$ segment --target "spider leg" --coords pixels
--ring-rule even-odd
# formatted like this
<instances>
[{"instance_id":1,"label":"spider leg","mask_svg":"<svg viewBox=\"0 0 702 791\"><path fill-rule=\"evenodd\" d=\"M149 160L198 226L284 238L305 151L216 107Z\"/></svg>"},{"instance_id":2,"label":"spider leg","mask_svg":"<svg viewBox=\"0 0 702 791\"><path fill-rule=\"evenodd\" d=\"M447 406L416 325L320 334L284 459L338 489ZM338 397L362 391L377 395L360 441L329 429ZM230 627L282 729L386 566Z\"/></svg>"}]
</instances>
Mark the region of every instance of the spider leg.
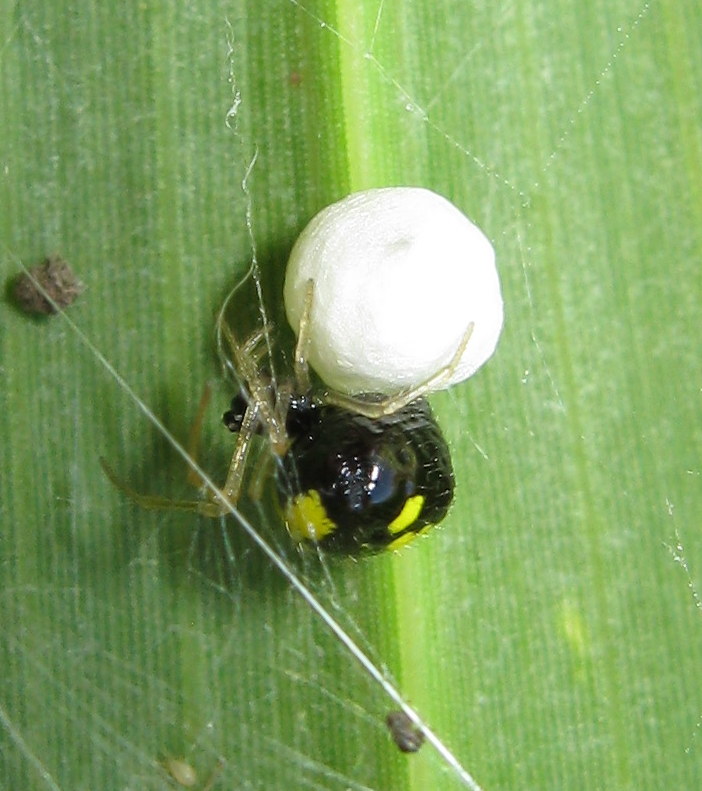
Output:
<instances>
[{"instance_id":1,"label":"spider leg","mask_svg":"<svg viewBox=\"0 0 702 791\"><path fill-rule=\"evenodd\" d=\"M212 388L209 382L205 386L199 404L195 419L192 424L188 438L187 451L190 458L197 461L198 454L202 431L204 416L210 401ZM193 467L189 467L188 472L188 482L197 488L202 488L204 483L200 475Z\"/></svg>"},{"instance_id":2,"label":"spider leg","mask_svg":"<svg viewBox=\"0 0 702 791\"><path fill-rule=\"evenodd\" d=\"M221 490L214 488L191 466L188 476L190 482L199 487L207 486L207 497L201 500L177 500L138 492L120 479L104 458L100 459L103 470L114 486L143 508L154 510L177 510L195 512L208 517L216 518L228 514L239 500L252 439L261 426L275 453L283 456L290 444L286 429L286 419L290 396L289 388L278 388L259 373L261 360L267 351L262 341L268 342L269 325L254 332L241 345L236 339L229 326L220 316L217 330L225 339L232 352L235 373L242 379L248 393L248 404L237 437L226 480ZM195 462L205 413L210 397L209 384L204 390L188 440L187 451L189 457Z\"/></svg>"},{"instance_id":3,"label":"spider leg","mask_svg":"<svg viewBox=\"0 0 702 791\"><path fill-rule=\"evenodd\" d=\"M206 782L201 791L211 791L217 781L218 777L226 766L226 762L224 758L220 757Z\"/></svg>"},{"instance_id":4,"label":"spider leg","mask_svg":"<svg viewBox=\"0 0 702 791\"><path fill-rule=\"evenodd\" d=\"M224 486L219 490L214 491L208 487L207 498L202 500L176 500L164 497L139 493L119 478L104 458L100 457L100 462L107 476L113 484L141 507L150 510L178 510L196 512L208 517L214 518L226 515L239 499L247 459L250 448L250 442L256 431L256 423L258 419L258 408L252 404L247 408L242 425L237 435L237 440ZM192 475L196 484L201 487L207 484L192 468L189 476Z\"/></svg>"},{"instance_id":5,"label":"spider leg","mask_svg":"<svg viewBox=\"0 0 702 791\"><path fill-rule=\"evenodd\" d=\"M474 328L474 322L470 322L451 360L435 374L419 385L387 397L379 401L368 401L358 396L348 395L332 392L327 393L324 398L325 402L337 406L353 411L371 419L390 415L417 399L438 388L450 378L455 371L464 353Z\"/></svg>"},{"instance_id":6,"label":"spider leg","mask_svg":"<svg viewBox=\"0 0 702 791\"><path fill-rule=\"evenodd\" d=\"M113 485L138 505L146 510L173 510L195 512L208 517L218 517L227 511L220 504L207 500L197 501L177 500L155 495L147 495L138 492L120 479L104 458L100 456L100 463L106 475Z\"/></svg>"},{"instance_id":7,"label":"spider leg","mask_svg":"<svg viewBox=\"0 0 702 791\"><path fill-rule=\"evenodd\" d=\"M227 477L222 492L226 500L222 501L218 495L212 495L213 504L220 503L226 513L229 505L238 501L240 495L247 458L250 450L251 440L256 431L256 426L259 416L257 405L253 402L246 410L242 424L238 433L236 446L230 463Z\"/></svg>"},{"instance_id":8,"label":"spider leg","mask_svg":"<svg viewBox=\"0 0 702 791\"><path fill-rule=\"evenodd\" d=\"M275 389L268 381L262 378L259 372L259 361L263 351L257 351L256 347L266 336L266 329L261 329L252 334L242 345L237 341L228 325L222 321L221 331L231 350L239 374L244 381L250 397L249 401L250 405L255 405L259 421L263 424L264 432L276 453L280 454L284 453L289 444L286 428L288 397L280 398L276 396Z\"/></svg>"},{"instance_id":9,"label":"spider leg","mask_svg":"<svg viewBox=\"0 0 702 791\"><path fill-rule=\"evenodd\" d=\"M306 286L305 301L299 327L294 356L294 375L297 392L305 393L310 390L310 382L308 362L308 357L310 338L310 326L314 292L314 279L308 279Z\"/></svg>"},{"instance_id":10,"label":"spider leg","mask_svg":"<svg viewBox=\"0 0 702 791\"><path fill-rule=\"evenodd\" d=\"M247 489L247 493L250 500L254 502L260 502L263 498L266 485L270 478L274 476L275 472L274 456L270 453L265 453L256 459L256 465L253 472L251 483Z\"/></svg>"}]
</instances>

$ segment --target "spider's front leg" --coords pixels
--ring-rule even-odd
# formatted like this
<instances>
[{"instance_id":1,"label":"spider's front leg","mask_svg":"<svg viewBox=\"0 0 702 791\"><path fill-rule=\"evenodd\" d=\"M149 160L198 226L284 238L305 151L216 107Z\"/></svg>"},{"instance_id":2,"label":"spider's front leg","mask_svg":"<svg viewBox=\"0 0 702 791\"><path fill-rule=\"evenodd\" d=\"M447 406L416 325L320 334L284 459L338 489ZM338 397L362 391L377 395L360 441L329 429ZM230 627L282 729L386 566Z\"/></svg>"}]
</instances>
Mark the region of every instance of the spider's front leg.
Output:
<instances>
[{"instance_id":1,"label":"spider's front leg","mask_svg":"<svg viewBox=\"0 0 702 791\"><path fill-rule=\"evenodd\" d=\"M146 510L173 510L194 512L210 518L216 518L226 515L237 503L240 495L243 476L251 438L254 432L255 415L247 418L251 410L247 410L242 427L239 433L225 484L221 489L213 488L212 484L202 478L200 474L191 468L189 478L201 488L206 486L207 496L203 500L178 500L157 495L139 493L122 480L117 475L104 458L100 457L101 466L112 484L138 505Z\"/></svg>"},{"instance_id":2,"label":"spider's front leg","mask_svg":"<svg viewBox=\"0 0 702 791\"><path fill-rule=\"evenodd\" d=\"M258 411L254 404L248 404L238 429L237 439L224 486L220 489L215 488L209 480L204 478L197 465L197 458L205 412L210 401L211 389L208 384L203 393L188 439L187 456L192 462L189 466L188 481L197 488L206 490L206 497L201 500L180 500L138 492L118 477L114 471L104 458L100 458L101 466L113 485L141 507L148 510L176 510L194 512L210 518L217 518L228 514L239 500L244 473L252 436L256 433L256 425L258 418Z\"/></svg>"},{"instance_id":3,"label":"spider's front leg","mask_svg":"<svg viewBox=\"0 0 702 791\"><path fill-rule=\"evenodd\" d=\"M311 317L314 295L314 279L309 279L306 286L305 299L302 315L300 321L294 356L295 389L299 393L307 393L311 387L309 373L308 357L310 340Z\"/></svg>"},{"instance_id":4,"label":"spider's front leg","mask_svg":"<svg viewBox=\"0 0 702 791\"><path fill-rule=\"evenodd\" d=\"M426 395L438 389L452 377L463 355L473 333L474 323L470 322L451 360L435 374L417 386L386 397L376 401L366 401L362 397L334 392L328 392L324 397L325 402L355 412L371 419L375 419L391 415L417 399Z\"/></svg>"}]
</instances>

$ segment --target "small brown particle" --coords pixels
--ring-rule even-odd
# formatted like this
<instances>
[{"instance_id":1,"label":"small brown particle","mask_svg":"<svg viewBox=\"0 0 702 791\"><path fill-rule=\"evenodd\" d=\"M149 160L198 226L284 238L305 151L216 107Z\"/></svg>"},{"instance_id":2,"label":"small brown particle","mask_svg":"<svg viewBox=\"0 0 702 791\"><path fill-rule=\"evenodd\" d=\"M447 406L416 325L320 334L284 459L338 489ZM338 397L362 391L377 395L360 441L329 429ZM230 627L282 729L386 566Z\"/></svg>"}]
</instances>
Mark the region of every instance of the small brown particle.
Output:
<instances>
[{"instance_id":1,"label":"small brown particle","mask_svg":"<svg viewBox=\"0 0 702 791\"><path fill-rule=\"evenodd\" d=\"M33 314L50 315L72 304L84 289L84 285L78 279L67 263L58 255L52 254L42 263L34 267L27 273L20 275L14 283L13 296L16 302L25 312ZM52 301L47 298L41 289L50 297Z\"/></svg>"},{"instance_id":2,"label":"small brown particle","mask_svg":"<svg viewBox=\"0 0 702 791\"><path fill-rule=\"evenodd\" d=\"M389 712L386 718L386 722L395 743L401 752L410 753L417 752L424 742L424 735L421 731L412 721L405 712L400 710Z\"/></svg>"}]
</instances>

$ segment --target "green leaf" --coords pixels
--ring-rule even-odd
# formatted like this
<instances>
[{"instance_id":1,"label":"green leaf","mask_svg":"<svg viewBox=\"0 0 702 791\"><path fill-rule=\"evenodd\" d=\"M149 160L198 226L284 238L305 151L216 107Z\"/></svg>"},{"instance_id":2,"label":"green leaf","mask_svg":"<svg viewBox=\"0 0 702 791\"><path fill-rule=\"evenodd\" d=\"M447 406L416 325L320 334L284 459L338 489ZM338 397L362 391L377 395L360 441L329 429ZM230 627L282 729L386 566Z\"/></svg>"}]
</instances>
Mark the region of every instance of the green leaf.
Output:
<instances>
[{"instance_id":1,"label":"green leaf","mask_svg":"<svg viewBox=\"0 0 702 791\"><path fill-rule=\"evenodd\" d=\"M28 318L6 297L0 327L2 474L0 481L0 787L30 789L169 788L168 758L183 758L198 771L201 787L224 758L214 789L450 789L468 784L430 744L411 757L397 752L383 722L395 704L241 528L182 513L141 511L108 482L97 461L102 455L135 490L181 499L191 497L184 462L129 395L128 385L181 442L186 440L205 382L214 381L201 462L217 482L224 478L232 441L218 422L233 387L219 375L213 340L214 316L255 253L262 271L265 307L283 331L280 291L285 260L296 235L317 210L352 190L391 184L421 184L449 197L494 240L504 291L507 324L495 357L473 380L435 397L434 405L453 451L458 499L445 523L409 551L358 563L296 556L266 504L247 507L254 525L484 789L693 789L701 786L702 494L699 322L702 225L702 18L694 2L497 4L451 0L262 2L2 3L0 185L3 280L58 251L88 287L65 317Z\"/></svg>"}]
</instances>

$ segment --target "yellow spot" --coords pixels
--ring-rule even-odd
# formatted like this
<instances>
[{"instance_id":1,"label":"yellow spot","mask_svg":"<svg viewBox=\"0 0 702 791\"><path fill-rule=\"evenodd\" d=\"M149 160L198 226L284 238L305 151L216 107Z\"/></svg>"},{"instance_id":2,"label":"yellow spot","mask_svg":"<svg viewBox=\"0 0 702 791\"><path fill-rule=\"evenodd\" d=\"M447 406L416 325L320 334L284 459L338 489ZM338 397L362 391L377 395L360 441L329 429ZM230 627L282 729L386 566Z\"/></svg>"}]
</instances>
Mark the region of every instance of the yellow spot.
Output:
<instances>
[{"instance_id":1,"label":"yellow spot","mask_svg":"<svg viewBox=\"0 0 702 791\"><path fill-rule=\"evenodd\" d=\"M388 529L391 534L396 534L410 527L418 518L423 506L425 498L421 495L416 495L407 499L399 515L388 524Z\"/></svg>"},{"instance_id":2,"label":"yellow spot","mask_svg":"<svg viewBox=\"0 0 702 791\"><path fill-rule=\"evenodd\" d=\"M582 657L587 653L590 641L584 619L580 610L574 606L571 602L562 602L560 613L560 624L564 637L572 652L577 656Z\"/></svg>"},{"instance_id":3,"label":"yellow spot","mask_svg":"<svg viewBox=\"0 0 702 791\"><path fill-rule=\"evenodd\" d=\"M400 536L389 544L387 545L386 550L389 551L395 551L400 550L419 536L424 534L434 525L427 525L416 531L410 531Z\"/></svg>"},{"instance_id":4,"label":"yellow spot","mask_svg":"<svg viewBox=\"0 0 702 791\"><path fill-rule=\"evenodd\" d=\"M288 531L292 539L297 542L307 540L319 542L336 529L336 524L330 519L322 502L319 492L315 490L310 490L305 493L297 495L289 501L285 511L285 519Z\"/></svg>"}]
</instances>

